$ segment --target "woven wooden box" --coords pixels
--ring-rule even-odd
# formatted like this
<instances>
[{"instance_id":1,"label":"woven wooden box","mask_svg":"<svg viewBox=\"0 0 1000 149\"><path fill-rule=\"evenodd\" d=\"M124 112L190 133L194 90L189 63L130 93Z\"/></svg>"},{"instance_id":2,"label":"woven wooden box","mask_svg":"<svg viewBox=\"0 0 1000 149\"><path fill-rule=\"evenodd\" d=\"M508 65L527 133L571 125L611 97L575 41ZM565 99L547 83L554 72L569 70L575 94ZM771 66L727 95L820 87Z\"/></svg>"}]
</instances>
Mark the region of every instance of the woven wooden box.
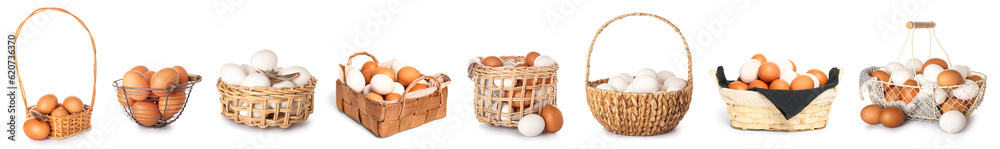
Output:
<instances>
[{"instance_id":1,"label":"woven wooden box","mask_svg":"<svg viewBox=\"0 0 1000 149\"><path fill-rule=\"evenodd\" d=\"M448 87L438 89L433 94L422 97L406 99L402 99L397 102L381 102L372 100L367 98L359 92L355 92L341 81L337 80L337 95L336 100L337 108L353 119L360 123L366 128L379 137L387 137L392 135L421 125L434 120L440 119L446 116Z\"/></svg>"}]
</instances>

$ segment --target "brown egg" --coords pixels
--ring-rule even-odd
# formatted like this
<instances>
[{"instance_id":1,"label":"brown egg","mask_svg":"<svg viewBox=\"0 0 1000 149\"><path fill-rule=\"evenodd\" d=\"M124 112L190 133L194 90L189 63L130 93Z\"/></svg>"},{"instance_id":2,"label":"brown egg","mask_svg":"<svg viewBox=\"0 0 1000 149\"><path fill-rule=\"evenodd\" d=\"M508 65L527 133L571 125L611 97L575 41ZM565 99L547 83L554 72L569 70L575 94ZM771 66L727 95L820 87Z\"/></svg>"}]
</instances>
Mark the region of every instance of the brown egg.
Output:
<instances>
[{"instance_id":1,"label":"brown egg","mask_svg":"<svg viewBox=\"0 0 1000 149\"><path fill-rule=\"evenodd\" d=\"M880 122L885 126L891 128L897 127L899 126L905 121L906 117L903 111L895 107L886 107L888 108L884 108L880 114Z\"/></svg>"},{"instance_id":2,"label":"brown egg","mask_svg":"<svg viewBox=\"0 0 1000 149\"><path fill-rule=\"evenodd\" d=\"M949 66L945 60L938 58L932 58L930 59L929 59L924 63L922 67L925 68L931 64L936 64L946 70L947 68L948 70Z\"/></svg>"},{"instance_id":3,"label":"brown egg","mask_svg":"<svg viewBox=\"0 0 1000 149\"><path fill-rule=\"evenodd\" d=\"M125 95L127 95L129 100L144 100L148 98L150 91L144 89L145 88L149 88L149 82L147 78L141 73L137 71L129 71L123 76L122 83L122 87L129 88L143 88L143 89L125 89Z\"/></svg>"},{"instance_id":4,"label":"brown egg","mask_svg":"<svg viewBox=\"0 0 1000 149\"><path fill-rule=\"evenodd\" d=\"M160 98L157 103L159 111L163 116L165 121L170 119L184 107L186 100L186 96L185 92L174 92L168 97Z\"/></svg>"},{"instance_id":5,"label":"brown egg","mask_svg":"<svg viewBox=\"0 0 1000 149\"><path fill-rule=\"evenodd\" d=\"M801 90L812 89L814 86L815 85L811 77L804 75L799 75L794 79L790 85L790 90Z\"/></svg>"},{"instance_id":6,"label":"brown egg","mask_svg":"<svg viewBox=\"0 0 1000 149\"><path fill-rule=\"evenodd\" d=\"M152 77L155 73L155 71L147 71L143 73L144 75L144 77L148 78L146 79L151 79Z\"/></svg>"},{"instance_id":7,"label":"brown egg","mask_svg":"<svg viewBox=\"0 0 1000 149\"><path fill-rule=\"evenodd\" d=\"M531 52L530 52L526 55L525 59L524 59L527 66L534 66L534 61L540 54L534 51Z\"/></svg>"},{"instance_id":8,"label":"brown egg","mask_svg":"<svg viewBox=\"0 0 1000 149\"><path fill-rule=\"evenodd\" d=\"M54 117L61 117L68 116L69 114L69 113L66 109L62 107L59 107L57 108L51 112L51 116Z\"/></svg>"},{"instance_id":9,"label":"brown egg","mask_svg":"<svg viewBox=\"0 0 1000 149\"><path fill-rule=\"evenodd\" d=\"M386 95L384 99L386 101L395 101L401 99L401 95L396 93L390 93Z\"/></svg>"},{"instance_id":10,"label":"brown egg","mask_svg":"<svg viewBox=\"0 0 1000 149\"><path fill-rule=\"evenodd\" d=\"M190 79L186 69L180 66L173 66L172 68L177 71L178 75L178 84L185 84L189 83ZM174 92L182 92L185 90L177 90ZM183 87L187 87L186 85L184 86L180 86Z\"/></svg>"},{"instance_id":11,"label":"brown egg","mask_svg":"<svg viewBox=\"0 0 1000 149\"><path fill-rule=\"evenodd\" d=\"M367 93L366 98L376 101L384 101L383 97L380 95L376 93L373 92L368 94Z\"/></svg>"},{"instance_id":12,"label":"brown egg","mask_svg":"<svg viewBox=\"0 0 1000 149\"><path fill-rule=\"evenodd\" d=\"M409 90L411 91L415 91L428 88L429 86L425 84L418 83L415 85L410 89Z\"/></svg>"},{"instance_id":13,"label":"brown egg","mask_svg":"<svg viewBox=\"0 0 1000 149\"><path fill-rule=\"evenodd\" d=\"M47 114L49 114L55 109L60 106L59 105L58 100L56 96L52 94L46 94L41 97L38 101L36 105L35 110L43 114L49 115Z\"/></svg>"},{"instance_id":14,"label":"brown egg","mask_svg":"<svg viewBox=\"0 0 1000 149\"><path fill-rule=\"evenodd\" d=\"M768 83L772 82L780 77L781 71L780 73L779 67L776 63L772 62L765 62L760 65L760 66L758 70L758 76L760 80Z\"/></svg>"},{"instance_id":15,"label":"brown egg","mask_svg":"<svg viewBox=\"0 0 1000 149\"><path fill-rule=\"evenodd\" d=\"M490 56L483 59L482 59L481 63L486 66L493 67L499 67L503 66L503 64L502 60L495 56Z\"/></svg>"},{"instance_id":16,"label":"brown egg","mask_svg":"<svg viewBox=\"0 0 1000 149\"><path fill-rule=\"evenodd\" d=\"M134 103L134 100L132 99L127 99L125 95L124 94L124 89L120 89L116 92L118 93L117 96L119 103L123 106L128 106L129 103Z\"/></svg>"},{"instance_id":17,"label":"brown egg","mask_svg":"<svg viewBox=\"0 0 1000 149\"><path fill-rule=\"evenodd\" d=\"M145 66L143 65L139 65L137 66L136 66L129 70L134 70L140 72L146 72L150 70Z\"/></svg>"},{"instance_id":18,"label":"brown egg","mask_svg":"<svg viewBox=\"0 0 1000 149\"><path fill-rule=\"evenodd\" d=\"M366 83L364 84L370 84L371 79L374 75L374 71L376 70L373 69L369 69L371 70L362 71L362 73L365 78Z\"/></svg>"},{"instance_id":19,"label":"brown egg","mask_svg":"<svg viewBox=\"0 0 1000 149\"><path fill-rule=\"evenodd\" d=\"M774 90L788 90L790 89L789 84L787 81L781 79L777 79L770 84L769 89Z\"/></svg>"},{"instance_id":20,"label":"brown egg","mask_svg":"<svg viewBox=\"0 0 1000 149\"><path fill-rule=\"evenodd\" d=\"M172 68L164 68L155 73L150 80L150 88L155 90L151 91L155 96L162 97L169 96L170 92L166 91L166 89L172 89L174 85L179 83L179 76L177 71Z\"/></svg>"},{"instance_id":21,"label":"brown egg","mask_svg":"<svg viewBox=\"0 0 1000 149\"><path fill-rule=\"evenodd\" d=\"M899 96L899 98L908 104L912 102L915 97L919 92L919 88L909 87L898 87L903 89L901 91L901 96ZM910 79L905 82L904 85L917 86L917 82L914 80Z\"/></svg>"},{"instance_id":22,"label":"brown egg","mask_svg":"<svg viewBox=\"0 0 1000 149\"><path fill-rule=\"evenodd\" d=\"M750 87L748 85L744 83L739 81L737 81L730 83L728 86L728 88L735 90L746 90Z\"/></svg>"},{"instance_id":23,"label":"brown egg","mask_svg":"<svg viewBox=\"0 0 1000 149\"><path fill-rule=\"evenodd\" d=\"M51 129L48 123L39 121L34 118L30 118L24 123L23 127L25 135L34 140L42 140L47 138L50 134Z\"/></svg>"},{"instance_id":24,"label":"brown egg","mask_svg":"<svg viewBox=\"0 0 1000 149\"><path fill-rule=\"evenodd\" d=\"M408 86L421 76L420 72L416 69L412 67L408 66L401 68L398 70L397 80L400 84L404 86Z\"/></svg>"},{"instance_id":25,"label":"brown egg","mask_svg":"<svg viewBox=\"0 0 1000 149\"><path fill-rule=\"evenodd\" d=\"M75 96L68 96L63 100L62 107L63 107L70 113L76 113L84 111L84 105L80 98L79 98Z\"/></svg>"},{"instance_id":26,"label":"brown egg","mask_svg":"<svg viewBox=\"0 0 1000 149\"><path fill-rule=\"evenodd\" d=\"M396 80L396 76L392 69L387 67L377 67L373 73L373 76L377 74L381 74L385 75L395 82Z\"/></svg>"},{"instance_id":27,"label":"brown egg","mask_svg":"<svg viewBox=\"0 0 1000 149\"><path fill-rule=\"evenodd\" d=\"M144 126L150 126L154 125L158 122L161 117L161 114L158 108L158 105L152 101L136 101L132 106L132 112L134 117L137 122Z\"/></svg>"},{"instance_id":28,"label":"brown egg","mask_svg":"<svg viewBox=\"0 0 1000 149\"><path fill-rule=\"evenodd\" d=\"M768 84L763 81L759 80L753 80L748 86L748 88L753 88L755 87L763 89L769 89Z\"/></svg>"},{"instance_id":29,"label":"brown egg","mask_svg":"<svg viewBox=\"0 0 1000 149\"><path fill-rule=\"evenodd\" d=\"M981 84L982 86L984 82L980 82L978 81L982 80L982 77L978 75L969 75L968 79L973 81L974 82L979 82L977 83L981 86Z\"/></svg>"},{"instance_id":30,"label":"brown egg","mask_svg":"<svg viewBox=\"0 0 1000 149\"><path fill-rule=\"evenodd\" d=\"M937 79L937 83L941 86L950 86L962 84L964 80L961 76L962 75L958 72L954 70L945 70L938 75Z\"/></svg>"},{"instance_id":31,"label":"brown egg","mask_svg":"<svg viewBox=\"0 0 1000 149\"><path fill-rule=\"evenodd\" d=\"M965 114L971 105L970 103L956 98L950 98L945 101L945 103L941 104L941 110L942 114L948 111L955 110L956 110Z\"/></svg>"},{"instance_id":32,"label":"brown egg","mask_svg":"<svg viewBox=\"0 0 1000 149\"><path fill-rule=\"evenodd\" d=\"M359 71L361 72L365 72L369 70L373 70L379 67L378 63L377 63L373 61L368 61L366 62L365 62Z\"/></svg>"},{"instance_id":33,"label":"brown egg","mask_svg":"<svg viewBox=\"0 0 1000 149\"><path fill-rule=\"evenodd\" d=\"M556 107L551 105L547 105L549 106L544 107L540 113L539 115L542 117L545 124L545 130L552 133L558 132L561 128L564 122L563 117L560 110Z\"/></svg>"},{"instance_id":34,"label":"brown egg","mask_svg":"<svg viewBox=\"0 0 1000 149\"><path fill-rule=\"evenodd\" d=\"M890 102L894 101L901 100L900 96L902 93L902 88L894 86L889 86L887 89L885 96L886 96L886 101Z\"/></svg>"},{"instance_id":35,"label":"brown egg","mask_svg":"<svg viewBox=\"0 0 1000 149\"><path fill-rule=\"evenodd\" d=\"M860 112L861 117L864 122L872 125L880 123L880 119L881 113L884 109L880 106L876 105L868 105L862 109L861 114Z\"/></svg>"},{"instance_id":36,"label":"brown egg","mask_svg":"<svg viewBox=\"0 0 1000 149\"><path fill-rule=\"evenodd\" d=\"M793 68L793 71L797 71L797 67L795 63L791 60L788 60L791 64Z\"/></svg>"},{"instance_id":37,"label":"brown egg","mask_svg":"<svg viewBox=\"0 0 1000 149\"><path fill-rule=\"evenodd\" d=\"M766 57L764 55L760 54L756 54L750 59L754 59L757 60L762 63L767 62Z\"/></svg>"},{"instance_id":38,"label":"brown egg","mask_svg":"<svg viewBox=\"0 0 1000 149\"><path fill-rule=\"evenodd\" d=\"M518 90L509 92L507 93L511 93L506 97L519 98L527 98L535 96L532 90L526 90L522 92L521 90ZM523 101L519 101L515 99L515 100L510 103L510 106L517 108L519 108L523 107L527 108L531 103L530 98L527 102Z\"/></svg>"},{"instance_id":39,"label":"brown egg","mask_svg":"<svg viewBox=\"0 0 1000 149\"><path fill-rule=\"evenodd\" d=\"M882 70L877 70L871 74L871 77L875 77L876 78L880 81L885 82L889 82L889 79L890 77L888 73ZM878 83L881 84L883 88L887 88L887 85L889 84L883 83Z\"/></svg>"},{"instance_id":40,"label":"brown egg","mask_svg":"<svg viewBox=\"0 0 1000 149\"><path fill-rule=\"evenodd\" d=\"M817 69L810 69L812 70L808 70L807 73L812 74L817 77L818 81L820 84L820 86L824 86L827 83L828 79L827 75L822 71Z\"/></svg>"}]
</instances>

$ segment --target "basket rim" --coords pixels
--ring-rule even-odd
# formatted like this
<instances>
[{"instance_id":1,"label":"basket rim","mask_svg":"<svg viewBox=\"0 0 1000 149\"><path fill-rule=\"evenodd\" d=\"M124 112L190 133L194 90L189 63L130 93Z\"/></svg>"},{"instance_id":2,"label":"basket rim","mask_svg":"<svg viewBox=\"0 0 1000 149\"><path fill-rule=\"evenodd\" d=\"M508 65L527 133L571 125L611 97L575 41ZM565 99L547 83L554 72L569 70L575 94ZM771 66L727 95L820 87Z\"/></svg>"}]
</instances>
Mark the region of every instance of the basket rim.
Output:
<instances>
[{"instance_id":1,"label":"basket rim","mask_svg":"<svg viewBox=\"0 0 1000 149\"><path fill-rule=\"evenodd\" d=\"M890 85L907 88L923 88L927 87L933 89L947 89L960 87L966 85L965 83L956 85L946 86L939 86L935 85L927 86L919 86L908 85L892 82L891 81L887 82L882 81L878 79L873 79L873 82L877 83ZM988 78L985 73L970 70L970 75L977 75L981 77L982 77L982 79L978 81L973 81L973 83L980 83L985 84ZM885 68L882 66L871 66L867 68L877 68L880 70ZM867 73L867 77L871 78L871 73ZM863 79L865 78L860 78Z\"/></svg>"}]
</instances>

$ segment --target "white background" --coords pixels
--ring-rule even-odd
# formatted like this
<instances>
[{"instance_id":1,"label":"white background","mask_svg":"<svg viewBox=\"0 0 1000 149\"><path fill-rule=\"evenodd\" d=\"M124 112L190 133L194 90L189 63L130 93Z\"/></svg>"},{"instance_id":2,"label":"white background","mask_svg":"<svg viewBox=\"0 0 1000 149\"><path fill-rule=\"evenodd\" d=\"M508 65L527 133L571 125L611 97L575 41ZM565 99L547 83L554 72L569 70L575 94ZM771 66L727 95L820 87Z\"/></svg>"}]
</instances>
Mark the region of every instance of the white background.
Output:
<instances>
[{"instance_id":1,"label":"white background","mask_svg":"<svg viewBox=\"0 0 1000 149\"><path fill-rule=\"evenodd\" d=\"M34 141L25 137L21 129L25 117L21 101L17 100L17 142L1 141L3 147L28 148L297 148L520 148L814 148L991 148L995 143L996 103L997 87L987 88L985 103L970 116L966 130L957 134L945 134L934 122L908 121L897 129L863 123L858 116L860 109L871 102L859 99L857 77L860 69L895 61L906 35L903 23L910 20L937 21L940 41L948 49L952 62L966 65L991 77L1000 72L1000 60L995 58L1000 31L997 27L998 1L936 1L930 0L874 1L854 0L829 2L781 1L604 1L582 0L478 2L453 0L441 1L265 1L231 0L131 1L4 1L0 6L0 32L14 32L18 24L33 10L40 7L63 7L81 17L90 27L98 45L97 101L90 131L69 139ZM688 113L677 128L665 134L646 137L623 136L608 132L593 118L585 101L584 85L588 46L598 27L614 16L632 12L646 12L663 16L679 26L691 46L694 63L694 96ZM834 66L846 69L827 128L814 131L796 132L744 131L731 128L725 107L708 72L718 66L725 66L734 78L738 66L756 53L763 53L770 59L792 59L802 68L827 70ZM367 50L383 60L401 58L427 74L442 72L452 76L447 117L386 138L378 138L334 107L336 66L347 61L347 56L360 50L342 48L349 46ZM523 137L514 129L490 126L477 121L472 113L472 82L466 79L466 63L471 57L491 55L521 55L534 50L559 61L559 105L565 117L564 128L557 133L546 133L536 137ZM248 63L251 53L261 49L274 49L279 56L279 66L304 65L318 78L315 109L309 120L286 128L258 128L235 123L220 114L219 94L215 86L220 66L226 63ZM90 100L91 55L85 32L70 18L54 12L48 18L27 24L34 30L21 36L18 54L30 105L43 94L52 93L62 97L73 95ZM635 73L638 69L647 67L684 74L686 61L678 36L664 24L653 19L625 19L612 25L599 37L593 58L591 81L622 72ZM140 64L156 69L178 65L205 78L204 82L197 84L186 109L178 121L164 128L141 127L127 119L115 99L111 83L131 67ZM920 29L916 56L927 60L927 33Z\"/></svg>"}]
</instances>

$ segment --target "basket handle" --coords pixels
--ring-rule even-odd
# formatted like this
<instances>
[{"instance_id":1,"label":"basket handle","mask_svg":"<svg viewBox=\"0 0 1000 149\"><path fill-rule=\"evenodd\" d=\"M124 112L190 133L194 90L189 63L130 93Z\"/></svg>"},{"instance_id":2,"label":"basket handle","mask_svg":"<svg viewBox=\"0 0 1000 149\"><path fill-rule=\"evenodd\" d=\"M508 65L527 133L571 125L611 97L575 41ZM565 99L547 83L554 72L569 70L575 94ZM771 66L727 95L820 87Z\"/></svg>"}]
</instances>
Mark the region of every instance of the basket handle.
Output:
<instances>
[{"instance_id":1,"label":"basket handle","mask_svg":"<svg viewBox=\"0 0 1000 149\"><path fill-rule=\"evenodd\" d=\"M21 37L19 35L24 24L33 16L40 13L45 11L50 10L61 12L69 15L76 19L85 30L87 31L90 38L93 50L94 55L93 68L93 76L92 99L90 106L93 110L96 94L96 86L97 64L97 58L96 45L93 37L89 29L82 20L75 15L61 8L39 8L30 14L18 27L16 32L14 41L16 46L17 37ZM22 81L21 81L18 68L19 68L17 60L16 52L16 48L12 54L14 58L13 59L14 64L16 73L18 80L18 85L20 89L21 94L26 110L26 114L30 116L30 112L26 98Z\"/></svg>"},{"instance_id":2,"label":"basket handle","mask_svg":"<svg viewBox=\"0 0 1000 149\"><path fill-rule=\"evenodd\" d=\"M586 81L590 81L589 77L590 75L590 61L594 45L597 39L600 34L607 26L616 21L626 17L635 16L645 16L652 17L664 22L674 29L680 37L685 47L684 47L686 51L688 60L688 73L687 71L688 79L688 87L692 84L693 79L692 70L692 65L691 54L688 43L679 29L672 23L668 20L659 16L651 14L646 13L642 13L636 12L637 13L632 13L621 15L612 19L608 21L603 25L599 28L594 37L589 48L587 61L586 76Z\"/></svg>"},{"instance_id":3,"label":"basket handle","mask_svg":"<svg viewBox=\"0 0 1000 149\"><path fill-rule=\"evenodd\" d=\"M415 81L420 80L432 80L429 82L431 82L435 83L438 91L444 88L442 84L437 78L432 76L428 76L424 75L419 78L415 79ZM413 87L418 83L414 82L412 83L406 87L406 89L402 95L401 94L401 98L406 99L406 95L409 94L412 88Z\"/></svg>"},{"instance_id":4,"label":"basket handle","mask_svg":"<svg viewBox=\"0 0 1000 149\"><path fill-rule=\"evenodd\" d=\"M349 55L348 62L345 64L350 65L351 65L353 58L360 55L364 55L372 59L374 62L379 63L379 61L371 54L367 52L358 52L356 53L355 53L350 56Z\"/></svg>"},{"instance_id":5,"label":"basket handle","mask_svg":"<svg viewBox=\"0 0 1000 149\"><path fill-rule=\"evenodd\" d=\"M930 28L934 28L936 25L936 23L932 21L926 22L911 21L906 24L907 29L911 29Z\"/></svg>"},{"instance_id":6,"label":"basket handle","mask_svg":"<svg viewBox=\"0 0 1000 149\"><path fill-rule=\"evenodd\" d=\"M929 35L933 38L930 38L928 50L928 58L930 58L933 50L933 44L936 42L939 46L941 50L945 55L946 60L947 59L949 67L953 64L950 60L950 57L945 49L944 49L936 35L935 29L936 23L932 21L924 22L912 21L908 21L905 26L908 30L907 32L907 36L901 49L896 59L897 64L905 51L907 43L909 43L911 48L910 52L911 54L911 58L916 58L915 54L914 45L913 47L914 42L913 35L916 29L928 29ZM917 68L912 69L915 76L917 72L914 70ZM893 71L893 73L888 75L892 76L897 71ZM887 69L897 69L895 68L884 68Z\"/></svg>"}]
</instances>

